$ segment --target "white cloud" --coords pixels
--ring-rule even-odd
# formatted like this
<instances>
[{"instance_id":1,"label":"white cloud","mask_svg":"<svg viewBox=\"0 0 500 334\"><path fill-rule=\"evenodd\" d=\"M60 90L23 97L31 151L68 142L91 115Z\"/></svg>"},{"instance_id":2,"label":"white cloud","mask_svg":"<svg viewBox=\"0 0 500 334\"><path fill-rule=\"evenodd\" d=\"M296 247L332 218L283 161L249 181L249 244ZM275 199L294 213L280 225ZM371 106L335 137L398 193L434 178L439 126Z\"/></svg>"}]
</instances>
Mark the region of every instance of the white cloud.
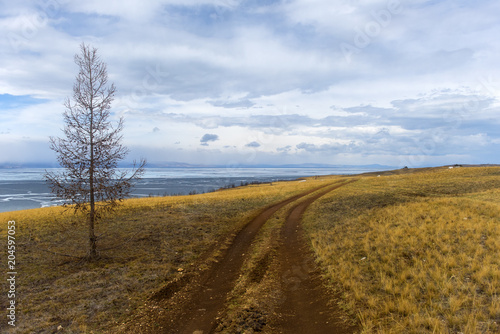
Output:
<instances>
[{"instance_id":1,"label":"white cloud","mask_svg":"<svg viewBox=\"0 0 500 334\"><path fill-rule=\"evenodd\" d=\"M0 29L6 38L0 40L0 94L46 99L42 104L25 105L0 112L0 144L8 143L13 147L1 157L6 160L21 159L35 153L26 142L32 140L36 148L50 135L59 135L62 124L63 100L70 95L77 68L72 59L82 40L97 47L118 90L113 108L117 116L125 116L124 141L137 154L151 154L150 160L213 161L277 162L412 163L431 164L459 158L472 162L482 162L499 149L498 114L500 110L500 70L497 65L500 43L497 38L499 3L491 0L471 4L464 1L416 1L409 3L396 0L295 0L256 5L235 0L91 1L82 2L66 1L34 3L27 1L0 1ZM355 47L349 63L341 49L342 42ZM216 135L218 140L201 140L205 135Z\"/></svg>"}]
</instances>

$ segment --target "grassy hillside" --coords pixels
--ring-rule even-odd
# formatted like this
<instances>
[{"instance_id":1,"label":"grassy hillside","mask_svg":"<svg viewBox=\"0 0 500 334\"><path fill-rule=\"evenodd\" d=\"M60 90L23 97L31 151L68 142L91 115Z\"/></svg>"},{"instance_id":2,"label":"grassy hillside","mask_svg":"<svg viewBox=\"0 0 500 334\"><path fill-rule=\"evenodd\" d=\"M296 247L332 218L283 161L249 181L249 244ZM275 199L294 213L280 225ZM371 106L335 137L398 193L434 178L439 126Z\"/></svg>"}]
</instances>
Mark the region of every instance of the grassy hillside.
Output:
<instances>
[{"instance_id":1,"label":"grassy hillside","mask_svg":"<svg viewBox=\"0 0 500 334\"><path fill-rule=\"evenodd\" d=\"M365 333L499 333L500 326L500 168L470 168L405 170L360 176L358 180L328 194L311 205L304 218L306 233L326 278L340 297L340 304ZM113 216L107 217L98 225L100 260L97 264L80 261L87 248L87 228L80 218L61 208L52 208L0 213L0 246L6 255L7 221L16 220L16 254L18 319L15 333L52 333L60 329L67 333L111 333L134 314L140 313L145 301L172 281L207 268L232 239L233 234L266 206L291 196L345 178L335 177L308 178L306 182L285 182L249 186L200 195L126 200ZM242 275L231 296L226 319L228 328L235 328L231 319L240 319L243 311L256 308L255 314L273 312L280 298L279 289L283 276L274 265L273 255L279 244L279 231L287 214L287 208L283 208L264 225L256 239ZM7 298L0 298L0 308L6 309ZM7 272L6 263L1 263L2 272ZM0 333L8 329L2 321ZM1 291L8 291L4 280Z\"/></svg>"},{"instance_id":2,"label":"grassy hillside","mask_svg":"<svg viewBox=\"0 0 500 334\"><path fill-rule=\"evenodd\" d=\"M51 333L62 327L67 333L100 333L122 322L137 311L147 298L171 281L187 273L206 268L231 238L232 233L239 229L262 208L272 203L328 182L328 178L314 178L304 182L297 181L249 186L200 195L126 200L113 216L106 217L96 228L101 238L98 242L98 249L102 258L98 263L88 263L77 258L86 255L87 243L87 228L82 219L61 208L50 208L0 213L0 244L3 255L6 251L7 222L15 219L17 228L16 238L17 302L18 311L16 333ZM0 307L5 310L7 306L7 298L1 298ZM6 281L2 280L2 291L8 291ZM2 320L0 332L6 332L6 324ZM7 272L6 264L4 260L1 264L2 272Z\"/></svg>"},{"instance_id":3,"label":"grassy hillside","mask_svg":"<svg viewBox=\"0 0 500 334\"><path fill-rule=\"evenodd\" d=\"M304 223L312 246L328 280L336 291L342 296L341 305L359 319L364 333L380 332L389 333L500 333L500 168L441 168L393 175L367 176L324 197L315 203L306 214Z\"/></svg>"}]
</instances>

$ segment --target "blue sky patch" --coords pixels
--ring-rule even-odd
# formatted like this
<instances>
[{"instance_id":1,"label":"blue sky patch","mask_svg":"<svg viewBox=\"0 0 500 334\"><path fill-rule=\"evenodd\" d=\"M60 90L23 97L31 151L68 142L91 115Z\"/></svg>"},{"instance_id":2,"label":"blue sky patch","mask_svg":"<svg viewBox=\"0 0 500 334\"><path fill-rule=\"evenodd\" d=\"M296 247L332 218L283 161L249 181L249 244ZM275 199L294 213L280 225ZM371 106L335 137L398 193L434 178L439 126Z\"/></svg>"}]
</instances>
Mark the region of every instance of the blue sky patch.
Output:
<instances>
[{"instance_id":1,"label":"blue sky patch","mask_svg":"<svg viewBox=\"0 0 500 334\"><path fill-rule=\"evenodd\" d=\"M49 100L35 98L29 95L21 95L19 96L7 94L0 94L0 109L5 110L12 109L16 109L28 106L33 105L44 103Z\"/></svg>"}]
</instances>

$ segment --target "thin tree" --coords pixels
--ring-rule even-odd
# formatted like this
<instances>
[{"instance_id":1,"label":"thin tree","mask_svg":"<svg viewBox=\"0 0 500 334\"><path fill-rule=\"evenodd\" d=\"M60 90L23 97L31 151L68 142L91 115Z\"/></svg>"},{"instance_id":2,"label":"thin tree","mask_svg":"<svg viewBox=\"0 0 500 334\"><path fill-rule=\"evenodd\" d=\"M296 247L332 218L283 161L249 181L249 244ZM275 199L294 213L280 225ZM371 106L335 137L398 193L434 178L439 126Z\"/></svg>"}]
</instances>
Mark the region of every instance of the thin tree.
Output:
<instances>
[{"instance_id":1,"label":"thin tree","mask_svg":"<svg viewBox=\"0 0 500 334\"><path fill-rule=\"evenodd\" d=\"M83 213L86 217L88 223L89 241L88 258L92 260L98 258L97 245L97 239L95 231L97 222L105 212L113 211L117 206L119 202L129 195L134 181L140 178L144 172L146 162L143 158L130 175L126 172L118 170L118 163L125 158L129 151L122 143L123 118L119 119L114 127L109 119L111 114L111 106L116 90L114 84L108 84L107 66L100 58L97 53L97 49L81 43L81 54L75 56L75 63L80 67L73 89L73 102L68 98L65 103L63 138L55 137L50 137L50 148L56 152L58 161L64 172L57 173L46 171L45 177L53 193L59 198L65 200L65 205L71 205L75 212Z\"/></svg>"}]
</instances>

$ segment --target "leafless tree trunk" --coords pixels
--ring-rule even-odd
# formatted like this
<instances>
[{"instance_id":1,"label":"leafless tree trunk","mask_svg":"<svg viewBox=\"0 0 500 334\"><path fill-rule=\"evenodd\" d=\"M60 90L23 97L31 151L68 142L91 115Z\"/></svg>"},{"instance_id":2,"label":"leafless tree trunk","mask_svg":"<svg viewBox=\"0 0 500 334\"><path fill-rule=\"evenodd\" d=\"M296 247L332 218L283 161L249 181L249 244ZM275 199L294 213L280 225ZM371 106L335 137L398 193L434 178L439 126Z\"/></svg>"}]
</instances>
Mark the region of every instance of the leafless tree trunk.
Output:
<instances>
[{"instance_id":1,"label":"leafless tree trunk","mask_svg":"<svg viewBox=\"0 0 500 334\"><path fill-rule=\"evenodd\" d=\"M80 67L73 89L73 102L68 98L65 104L66 110L63 115L65 124L64 131L64 138L50 137L50 148L57 153L59 164L66 169L63 173L46 172L45 177L56 196L65 200L67 205L73 205L75 212L83 212L88 216L89 239L89 246L88 257L92 260L98 257L95 227L97 221L105 211L111 211L116 208L117 204L129 194L134 180L138 179L143 174L146 161L142 160L129 176L126 172L118 172L118 162L124 159L129 152L127 148L121 144L123 124L122 117L114 127L109 120L111 104L114 98L115 90L114 84L108 85L107 65L97 56L97 49L81 44L81 55L75 55L75 63Z\"/></svg>"}]
</instances>

